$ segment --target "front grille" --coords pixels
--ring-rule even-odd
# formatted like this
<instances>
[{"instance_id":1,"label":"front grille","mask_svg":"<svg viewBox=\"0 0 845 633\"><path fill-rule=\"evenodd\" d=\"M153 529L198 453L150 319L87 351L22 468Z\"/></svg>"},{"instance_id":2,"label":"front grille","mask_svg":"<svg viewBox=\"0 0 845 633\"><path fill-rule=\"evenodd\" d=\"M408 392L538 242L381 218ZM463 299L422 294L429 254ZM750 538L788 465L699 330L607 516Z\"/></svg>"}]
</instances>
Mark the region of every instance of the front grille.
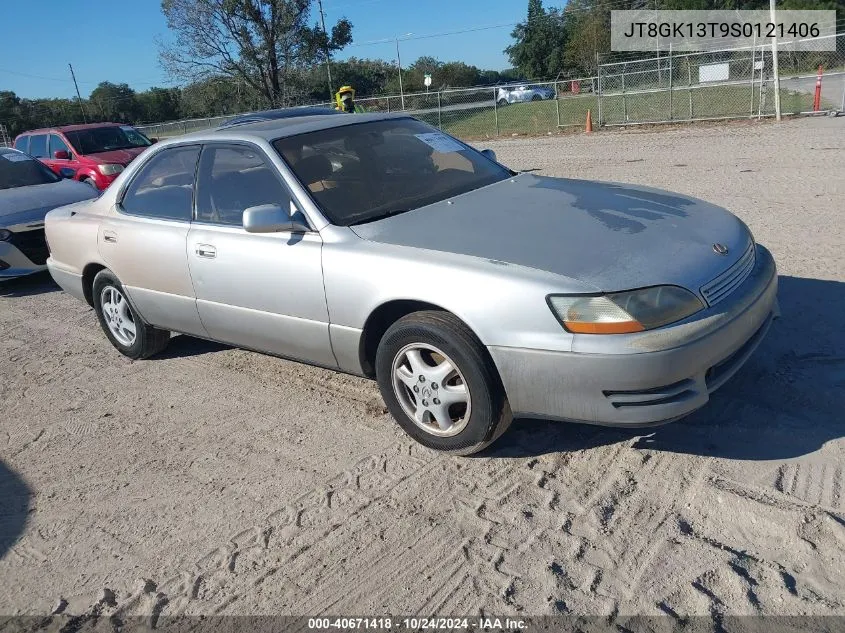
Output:
<instances>
[{"instance_id":1,"label":"front grille","mask_svg":"<svg viewBox=\"0 0 845 633\"><path fill-rule=\"evenodd\" d=\"M11 236L8 241L17 248L29 259L36 265L44 265L49 257L49 253L45 238L45 233L44 228L20 232L12 232Z\"/></svg>"},{"instance_id":2,"label":"front grille","mask_svg":"<svg viewBox=\"0 0 845 633\"><path fill-rule=\"evenodd\" d=\"M752 271L755 263L755 248L752 240L740 259L724 272L701 288L702 294L710 307L717 304L743 283Z\"/></svg>"}]
</instances>

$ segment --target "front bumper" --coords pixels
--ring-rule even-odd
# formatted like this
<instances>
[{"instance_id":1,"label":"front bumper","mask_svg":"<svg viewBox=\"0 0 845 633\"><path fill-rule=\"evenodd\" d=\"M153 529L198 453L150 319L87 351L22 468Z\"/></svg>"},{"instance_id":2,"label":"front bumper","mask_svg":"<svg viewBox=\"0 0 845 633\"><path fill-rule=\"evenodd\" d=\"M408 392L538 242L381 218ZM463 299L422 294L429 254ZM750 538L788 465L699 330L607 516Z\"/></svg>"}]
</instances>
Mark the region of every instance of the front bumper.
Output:
<instances>
[{"instance_id":1,"label":"front bumper","mask_svg":"<svg viewBox=\"0 0 845 633\"><path fill-rule=\"evenodd\" d=\"M35 262L13 243L6 241L0 241L0 279L6 279L19 277L43 271L47 269L46 265L37 263L40 259L37 255L33 255L36 260Z\"/></svg>"},{"instance_id":2,"label":"front bumper","mask_svg":"<svg viewBox=\"0 0 845 633\"><path fill-rule=\"evenodd\" d=\"M725 383L747 360L765 336L773 320L779 316L777 297L777 272L773 258L765 248L757 246L756 264L751 274L730 296L687 321L635 335L601 336L602 354L580 351L564 352L496 346L488 348L500 373L512 410L518 416L557 419L616 426L645 426L671 421L687 415L707 403L710 394ZM597 340L596 335L578 335L572 349L590 349Z\"/></svg>"}]
</instances>

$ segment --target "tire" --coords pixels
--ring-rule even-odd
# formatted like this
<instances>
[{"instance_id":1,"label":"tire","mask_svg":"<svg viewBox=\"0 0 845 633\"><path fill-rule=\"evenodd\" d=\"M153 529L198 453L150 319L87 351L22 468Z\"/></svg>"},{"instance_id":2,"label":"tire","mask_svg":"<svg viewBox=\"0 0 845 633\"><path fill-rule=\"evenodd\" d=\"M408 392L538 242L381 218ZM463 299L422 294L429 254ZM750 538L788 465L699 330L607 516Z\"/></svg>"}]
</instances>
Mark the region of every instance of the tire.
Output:
<instances>
[{"instance_id":1,"label":"tire","mask_svg":"<svg viewBox=\"0 0 845 633\"><path fill-rule=\"evenodd\" d=\"M106 269L99 272L93 280L92 293L94 308L101 326L107 337L114 347L124 355L133 359L142 359L150 357L166 348L170 338L170 332L156 328L143 321L128 301L126 293L117 277L110 271ZM134 336L128 335L134 327Z\"/></svg>"},{"instance_id":2,"label":"tire","mask_svg":"<svg viewBox=\"0 0 845 633\"><path fill-rule=\"evenodd\" d=\"M469 328L453 314L437 311L424 311L408 315L398 320L386 331L379 344L376 356L376 373L380 391L389 411L405 432L422 445L434 450L457 455L469 455L482 450L497 440L510 426L512 414L497 372L485 348ZM452 426L447 428L442 422L444 414ZM417 373L413 371L411 357L416 359ZM467 394L464 401L454 401L463 393ZM441 423L437 421L433 412L439 412ZM444 376L448 376L443 384L436 384ZM444 404L435 396L439 394L444 397ZM452 371L444 373L450 366Z\"/></svg>"},{"instance_id":3,"label":"tire","mask_svg":"<svg viewBox=\"0 0 845 633\"><path fill-rule=\"evenodd\" d=\"M498 106L503 107L508 105L508 101L506 99L502 98L497 101Z\"/></svg>"},{"instance_id":4,"label":"tire","mask_svg":"<svg viewBox=\"0 0 845 633\"><path fill-rule=\"evenodd\" d=\"M541 95L537 94L536 94L532 96L531 101L539 101L543 100L543 97Z\"/></svg>"},{"instance_id":5,"label":"tire","mask_svg":"<svg viewBox=\"0 0 845 633\"><path fill-rule=\"evenodd\" d=\"M88 185L94 189L95 191L99 191L99 189L94 179L90 178L84 178L79 182L81 182Z\"/></svg>"}]
</instances>

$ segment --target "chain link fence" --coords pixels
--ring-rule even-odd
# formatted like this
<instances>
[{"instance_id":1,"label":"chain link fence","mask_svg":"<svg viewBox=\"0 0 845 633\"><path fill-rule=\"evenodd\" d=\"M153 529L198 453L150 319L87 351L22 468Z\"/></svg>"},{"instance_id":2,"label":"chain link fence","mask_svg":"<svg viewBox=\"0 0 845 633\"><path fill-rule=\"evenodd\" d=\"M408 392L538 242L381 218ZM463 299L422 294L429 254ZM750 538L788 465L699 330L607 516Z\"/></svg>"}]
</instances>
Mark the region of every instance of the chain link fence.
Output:
<instances>
[{"instance_id":1,"label":"chain link fence","mask_svg":"<svg viewBox=\"0 0 845 633\"><path fill-rule=\"evenodd\" d=\"M770 45L737 49L660 56L602 64L599 68L598 124L608 126L770 116L775 114L774 64ZM779 56L780 91L781 113L785 115L813 112L816 84L821 71L821 92L818 112L845 111L845 35L836 36L836 51L782 51Z\"/></svg>"},{"instance_id":2,"label":"chain link fence","mask_svg":"<svg viewBox=\"0 0 845 633\"><path fill-rule=\"evenodd\" d=\"M646 59L632 59L601 64L597 76L549 82L528 83L362 98L356 101L369 112L406 112L455 136L469 139L516 135L542 135L585 126L588 111L597 126L619 126L707 120L763 117L775 114L774 68L771 47L762 46L730 50L657 56ZM781 113L787 115L813 112L815 89L820 66L822 73L819 112L845 111L845 34L837 35L834 51L782 51L779 56ZM138 127L147 135L162 138L214 127L235 115L187 120ZM333 103L312 104L333 107Z\"/></svg>"}]
</instances>

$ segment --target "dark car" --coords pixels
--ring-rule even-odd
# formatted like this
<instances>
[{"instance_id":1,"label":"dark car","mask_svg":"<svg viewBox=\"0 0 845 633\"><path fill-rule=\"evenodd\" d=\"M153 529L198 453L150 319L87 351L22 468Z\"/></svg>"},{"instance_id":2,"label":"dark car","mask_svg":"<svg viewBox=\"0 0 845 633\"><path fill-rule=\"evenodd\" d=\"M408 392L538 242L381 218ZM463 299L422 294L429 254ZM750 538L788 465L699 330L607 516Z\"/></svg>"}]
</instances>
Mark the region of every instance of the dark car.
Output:
<instances>
[{"instance_id":1,"label":"dark car","mask_svg":"<svg viewBox=\"0 0 845 633\"><path fill-rule=\"evenodd\" d=\"M286 108L256 112L239 115L222 123L217 129L224 129L245 124L273 120L307 116L315 116L345 114L334 109L325 107L313 107L306 106L302 107Z\"/></svg>"},{"instance_id":2,"label":"dark car","mask_svg":"<svg viewBox=\"0 0 845 633\"><path fill-rule=\"evenodd\" d=\"M15 148L36 157L58 174L67 169L73 170L73 179L88 184L98 190L104 190L130 162L154 142L132 126L116 123L92 123L31 130L20 134L15 141Z\"/></svg>"}]
</instances>

